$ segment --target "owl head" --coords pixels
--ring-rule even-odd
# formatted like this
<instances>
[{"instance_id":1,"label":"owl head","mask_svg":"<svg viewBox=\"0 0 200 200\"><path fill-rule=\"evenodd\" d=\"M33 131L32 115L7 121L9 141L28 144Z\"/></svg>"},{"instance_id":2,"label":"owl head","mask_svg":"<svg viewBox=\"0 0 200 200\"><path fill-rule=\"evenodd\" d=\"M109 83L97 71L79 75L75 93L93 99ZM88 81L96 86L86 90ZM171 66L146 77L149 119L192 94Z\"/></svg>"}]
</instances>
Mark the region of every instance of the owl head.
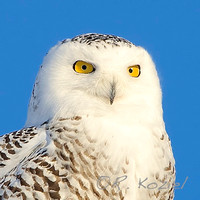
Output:
<instances>
[{"instance_id":1,"label":"owl head","mask_svg":"<svg viewBox=\"0 0 200 200\"><path fill-rule=\"evenodd\" d=\"M36 79L29 104L26 126L39 125L48 120L58 117L71 117L79 115L88 115L96 117L112 114L116 115L127 116L131 119L136 120L141 120L149 122L162 119L161 90L155 66L149 54L142 47L136 46L123 38L112 35L96 34L83 34L70 39L63 40L51 49L45 57Z\"/></svg>"}]
</instances>

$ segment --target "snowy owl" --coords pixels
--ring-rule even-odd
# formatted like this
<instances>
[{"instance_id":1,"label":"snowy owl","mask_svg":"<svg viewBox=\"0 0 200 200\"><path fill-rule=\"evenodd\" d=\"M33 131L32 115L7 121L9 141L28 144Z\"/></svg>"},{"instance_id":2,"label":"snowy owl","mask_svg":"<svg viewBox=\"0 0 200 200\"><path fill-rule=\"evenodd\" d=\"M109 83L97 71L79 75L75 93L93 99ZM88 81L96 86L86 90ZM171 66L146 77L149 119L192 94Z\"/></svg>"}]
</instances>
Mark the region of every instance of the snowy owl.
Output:
<instances>
[{"instance_id":1,"label":"snowy owl","mask_svg":"<svg viewBox=\"0 0 200 200\"><path fill-rule=\"evenodd\" d=\"M174 195L175 164L170 141L165 129L163 118L161 89L155 66L149 54L142 47L136 46L127 40L117 36L100 34L83 34L70 39L63 40L53 47L45 57L36 79L29 104L27 120L24 129L4 135L0 139L0 199L37 199L41 200L50 199L75 200L151 200L157 199L162 200L172 200Z\"/></svg>"}]
</instances>

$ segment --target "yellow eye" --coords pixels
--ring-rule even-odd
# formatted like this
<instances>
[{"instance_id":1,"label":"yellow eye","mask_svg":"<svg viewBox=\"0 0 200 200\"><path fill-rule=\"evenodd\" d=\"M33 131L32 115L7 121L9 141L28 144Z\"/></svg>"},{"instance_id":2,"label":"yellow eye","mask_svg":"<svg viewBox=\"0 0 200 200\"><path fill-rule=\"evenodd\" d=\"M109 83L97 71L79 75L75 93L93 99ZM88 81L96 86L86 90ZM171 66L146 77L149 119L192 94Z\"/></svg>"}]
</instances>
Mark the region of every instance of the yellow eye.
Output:
<instances>
[{"instance_id":1,"label":"yellow eye","mask_svg":"<svg viewBox=\"0 0 200 200\"><path fill-rule=\"evenodd\" d=\"M74 71L78 73L80 73L87 74L92 72L96 70L95 69L92 64L82 61L76 61L73 66Z\"/></svg>"},{"instance_id":2,"label":"yellow eye","mask_svg":"<svg viewBox=\"0 0 200 200\"><path fill-rule=\"evenodd\" d=\"M139 77L140 73L140 65L133 65L135 66L131 66L127 68L128 70L129 75L133 77Z\"/></svg>"}]
</instances>

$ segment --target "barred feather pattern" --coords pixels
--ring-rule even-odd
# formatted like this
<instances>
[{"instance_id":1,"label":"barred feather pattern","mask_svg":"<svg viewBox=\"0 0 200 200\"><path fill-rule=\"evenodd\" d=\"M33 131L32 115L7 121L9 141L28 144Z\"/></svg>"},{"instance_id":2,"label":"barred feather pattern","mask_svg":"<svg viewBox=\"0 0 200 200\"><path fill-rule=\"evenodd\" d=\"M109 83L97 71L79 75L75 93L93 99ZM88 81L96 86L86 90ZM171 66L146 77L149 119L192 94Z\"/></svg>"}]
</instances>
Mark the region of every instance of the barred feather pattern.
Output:
<instances>
[{"instance_id":1,"label":"barred feather pattern","mask_svg":"<svg viewBox=\"0 0 200 200\"><path fill-rule=\"evenodd\" d=\"M129 158L124 157L119 166L114 167L109 162L109 158L104 148L108 143L101 143L102 151L96 151L97 141L89 137L81 122L81 117L77 116L72 118L61 118L53 122L46 122L38 128L32 127L20 130L3 136L0 142L0 199L40 199L44 200L49 199L78 200L124 200L129 193L129 189L123 181L113 184L117 177L125 178L129 173ZM173 199L173 187L167 191L159 191L149 190L149 199L169 200ZM167 179L168 174L170 178L174 172L174 168L170 163L164 170L167 174L162 181L174 182L173 178ZM108 176L100 181L101 176ZM158 179L162 178L155 174L154 176ZM113 180L108 178L113 176ZM11 162L13 166L9 166ZM164 137L159 140L164 140ZM16 159L16 162L11 161Z\"/></svg>"}]
</instances>

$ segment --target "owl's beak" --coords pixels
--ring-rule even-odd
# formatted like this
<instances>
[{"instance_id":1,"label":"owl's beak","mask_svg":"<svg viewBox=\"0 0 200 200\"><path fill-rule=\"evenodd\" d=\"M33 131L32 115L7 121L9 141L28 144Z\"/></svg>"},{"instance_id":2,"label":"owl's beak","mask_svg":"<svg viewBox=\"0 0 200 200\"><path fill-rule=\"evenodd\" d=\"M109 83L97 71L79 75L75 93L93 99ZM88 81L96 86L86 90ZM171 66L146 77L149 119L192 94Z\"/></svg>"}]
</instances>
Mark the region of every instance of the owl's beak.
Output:
<instances>
[{"instance_id":1,"label":"owl's beak","mask_svg":"<svg viewBox=\"0 0 200 200\"><path fill-rule=\"evenodd\" d=\"M110 96L109 94L110 101L111 106L113 104L116 93L116 85L117 84L113 83L111 85Z\"/></svg>"}]
</instances>

